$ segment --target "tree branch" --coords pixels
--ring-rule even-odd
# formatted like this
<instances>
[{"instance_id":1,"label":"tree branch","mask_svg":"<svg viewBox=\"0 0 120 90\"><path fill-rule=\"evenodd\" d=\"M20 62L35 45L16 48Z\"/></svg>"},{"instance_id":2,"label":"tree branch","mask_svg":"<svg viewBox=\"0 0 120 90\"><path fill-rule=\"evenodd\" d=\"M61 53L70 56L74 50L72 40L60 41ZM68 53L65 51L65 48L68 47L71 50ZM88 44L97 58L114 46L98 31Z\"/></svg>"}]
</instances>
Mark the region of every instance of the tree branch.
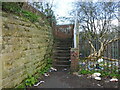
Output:
<instances>
[{"instance_id":1,"label":"tree branch","mask_svg":"<svg viewBox=\"0 0 120 90\"><path fill-rule=\"evenodd\" d=\"M90 40L88 41L92 48L93 48L94 52L96 52L96 50L91 41Z\"/></svg>"},{"instance_id":2,"label":"tree branch","mask_svg":"<svg viewBox=\"0 0 120 90\"><path fill-rule=\"evenodd\" d=\"M112 59L107 57L103 57L101 58L106 60L113 61L118 61L118 59Z\"/></svg>"},{"instance_id":3,"label":"tree branch","mask_svg":"<svg viewBox=\"0 0 120 90\"><path fill-rule=\"evenodd\" d=\"M120 37L116 38L115 38L111 40L110 39L107 43L106 41L106 44L103 45L106 46L109 44L118 40L120 40Z\"/></svg>"}]
</instances>

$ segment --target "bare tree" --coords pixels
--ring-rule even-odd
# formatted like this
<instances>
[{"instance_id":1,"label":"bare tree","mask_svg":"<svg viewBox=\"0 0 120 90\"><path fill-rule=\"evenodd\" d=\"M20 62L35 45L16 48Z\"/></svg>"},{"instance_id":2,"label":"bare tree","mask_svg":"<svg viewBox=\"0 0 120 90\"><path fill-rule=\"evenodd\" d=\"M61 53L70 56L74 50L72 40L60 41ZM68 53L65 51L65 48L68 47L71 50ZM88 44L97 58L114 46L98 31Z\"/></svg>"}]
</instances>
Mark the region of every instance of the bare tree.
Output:
<instances>
[{"instance_id":1,"label":"bare tree","mask_svg":"<svg viewBox=\"0 0 120 90\"><path fill-rule=\"evenodd\" d=\"M116 13L118 10L118 3L116 2L95 2L97 3L89 2L77 2L76 4L77 8L76 11L77 9L79 13L78 13L80 25L84 33L84 37L88 40L88 42L90 45L92 49L92 51L90 55L89 54L88 59L95 60L96 60L102 57L107 45L115 41L120 40L120 37L117 35L116 34L111 37L110 36L112 33L118 30L117 26L115 27L113 27L113 25L112 21L115 20L116 20L117 13ZM97 51L93 43L93 39L94 41L95 39L99 41L100 45L99 51L98 49Z\"/></svg>"},{"instance_id":2,"label":"bare tree","mask_svg":"<svg viewBox=\"0 0 120 90\"><path fill-rule=\"evenodd\" d=\"M52 8L55 7L54 2L54 0L51 0L51 2L49 1L50 2L46 1L36 2L32 2L31 5L37 9L44 14L45 14L49 21L51 25L54 23L56 23L56 18L54 14L54 10L53 12Z\"/></svg>"}]
</instances>

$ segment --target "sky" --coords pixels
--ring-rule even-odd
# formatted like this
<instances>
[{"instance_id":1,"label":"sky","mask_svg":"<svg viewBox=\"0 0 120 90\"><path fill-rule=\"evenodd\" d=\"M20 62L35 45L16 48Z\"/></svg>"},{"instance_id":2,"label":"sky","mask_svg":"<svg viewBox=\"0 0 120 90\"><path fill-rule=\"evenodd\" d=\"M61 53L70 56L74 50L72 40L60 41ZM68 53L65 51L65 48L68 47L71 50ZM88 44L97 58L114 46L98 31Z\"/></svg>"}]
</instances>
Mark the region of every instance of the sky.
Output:
<instances>
[{"instance_id":1,"label":"sky","mask_svg":"<svg viewBox=\"0 0 120 90\"><path fill-rule=\"evenodd\" d=\"M56 8L55 13L59 15L60 16L66 16L67 15L68 17L68 12L73 8L72 5L71 5L74 0L54 0L56 5Z\"/></svg>"},{"instance_id":2,"label":"sky","mask_svg":"<svg viewBox=\"0 0 120 90\"><path fill-rule=\"evenodd\" d=\"M72 3L73 2L77 1L75 0L29 0L29 2L42 2L46 1L50 3L51 5L53 2L53 8L52 8L56 17L56 18L58 22L58 24L63 24L63 22L61 22L59 18L60 17L71 17L69 14L69 13L72 9L73 8ZM68 21L64 21L64 23L69 24L67 23L70 23Z\"/></svg>"},{"instance_id":3,"label":"sky","mask_svg":"<svg viewBox=\"0 0 120 90\"><path fill-rule=\"evenodd\" d=\"M55 11L55 15L57 19L59 19L59 17L71 17L71 18L74 16L70 16L69 13L73 8L72 3L76 1L74 0L54 0L54 1L56 7L52 9ZM58 20L58 24L62 24L63 22L59 21L61 20ZM68 24L70 22L65 21L64 22L65 23Z\"/></svg>"},{"instance_id":4,"label":"sky","mask_svg":"<svg viewBox=\"0 0 120 90\"><path fill-rule=\"evenodd\" d=\"M90 0L54 0L53 1L55 5L55 7L53 9L58 22L58 24L67 24L71 23L68 21L60 22L62 21L58 18L61 17L66 17L75 18L68 13L74 8L74 7L72 3L78 1L86 1L84 2L88 1L92 1ZM118 25L118 23L117 19L115 20L114 20L111 22L115 25ZM91 0L95 2L100 1L104 1L102 0ZM115 1L120 1L118 0L112 0ZM48 0L48 1L52 1L53 0ZM106 1L110 1L108 0L103 0Z\"/></svg>"},{"instance_id":5,"label":"sky","mask_svg":"<svg viewBox=\"0 0 120 90\"><path fill-rule=\"evenodd\" d=\"M54 13L58 22L57 24L68 24L71 22L67 21L61 22L61 19L58 18L62 17L66 17L75 18L68 13L74 8L74 7L72 3L78 1L85 1L83 2L90 1L90 0L28 0L30 1L34 1L32 2L36 1L40 1L38 2L43 1L47 1L51 3L53 2L54 5L53 8ZM113 24L118 24L118 21L117 20L113 20ZM97 2L98 0L92 0L95 2ZM116 1L120 1L118 0L113 0ZM102 0L100 0L99 1L102 1L104 1ZM107 0L108 2L110 0ZM106 0L104 0L105 1L106 1Z\"/></svg>"}]
</instances>

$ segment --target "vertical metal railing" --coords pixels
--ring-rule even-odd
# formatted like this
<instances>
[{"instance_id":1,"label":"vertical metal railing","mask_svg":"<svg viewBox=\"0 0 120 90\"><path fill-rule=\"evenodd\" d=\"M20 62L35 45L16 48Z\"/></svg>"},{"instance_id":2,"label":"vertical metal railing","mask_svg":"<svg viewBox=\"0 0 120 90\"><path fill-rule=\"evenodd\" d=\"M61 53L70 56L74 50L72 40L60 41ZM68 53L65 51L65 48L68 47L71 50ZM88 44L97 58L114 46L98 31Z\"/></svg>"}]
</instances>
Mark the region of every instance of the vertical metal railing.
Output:
<instances>
[{"instance_id":1,"label":"vertical metal railing","mask_svg":"<svg viewBox=\"0 0 120 90\"><path fill-rule=\"evenodd\" d=\"M118 59L118 61L114 61L106 59L102 59L104 60L100 62L97 61L99 60L95 61L91 61L86 59L86 58L90 53L90 51L91 47L89 45L87 40L83 40L82 37L82 36L81 34L79 39L80 41L80 46L79 44L80 50L80 59L79 64L81 69L94 70L94 72L96 68L96 64L99 64L99 69L97 69L105 72L114 73L112 74L117 74L119 70L118 71L119 65L119 44L118 46L119 42L118 44L119 41L116 41L108 45L107 46L106 50L104 52L104 57L110 58L113 59ZM100 46L100 44L97 40L93 40L94 43L93 43L96 47L97 50L99 50Z\"/></svg>"}]
</instances>

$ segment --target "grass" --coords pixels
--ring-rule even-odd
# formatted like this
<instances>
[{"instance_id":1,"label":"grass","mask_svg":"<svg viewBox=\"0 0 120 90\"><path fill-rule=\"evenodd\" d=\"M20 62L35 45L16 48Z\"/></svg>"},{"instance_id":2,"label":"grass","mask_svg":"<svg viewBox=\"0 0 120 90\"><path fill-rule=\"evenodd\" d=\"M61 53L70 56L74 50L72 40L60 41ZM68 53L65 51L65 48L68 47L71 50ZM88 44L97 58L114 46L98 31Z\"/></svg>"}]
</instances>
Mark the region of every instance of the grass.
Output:
<instances>
[{"instance_id":1,"label":"grass","mask_svg":"<svg viewBox=\"0 0 120 90\"><path fill-rule=\"evenodd\" d=\"M2 5L2 10L6 12L15 14L16 15L21 16L27 19L33 23L33 22L37 22L39 17L39 16L29 11L25 10L24 10L15 2L3 2Z\"/></svg>"}]
</instances>

